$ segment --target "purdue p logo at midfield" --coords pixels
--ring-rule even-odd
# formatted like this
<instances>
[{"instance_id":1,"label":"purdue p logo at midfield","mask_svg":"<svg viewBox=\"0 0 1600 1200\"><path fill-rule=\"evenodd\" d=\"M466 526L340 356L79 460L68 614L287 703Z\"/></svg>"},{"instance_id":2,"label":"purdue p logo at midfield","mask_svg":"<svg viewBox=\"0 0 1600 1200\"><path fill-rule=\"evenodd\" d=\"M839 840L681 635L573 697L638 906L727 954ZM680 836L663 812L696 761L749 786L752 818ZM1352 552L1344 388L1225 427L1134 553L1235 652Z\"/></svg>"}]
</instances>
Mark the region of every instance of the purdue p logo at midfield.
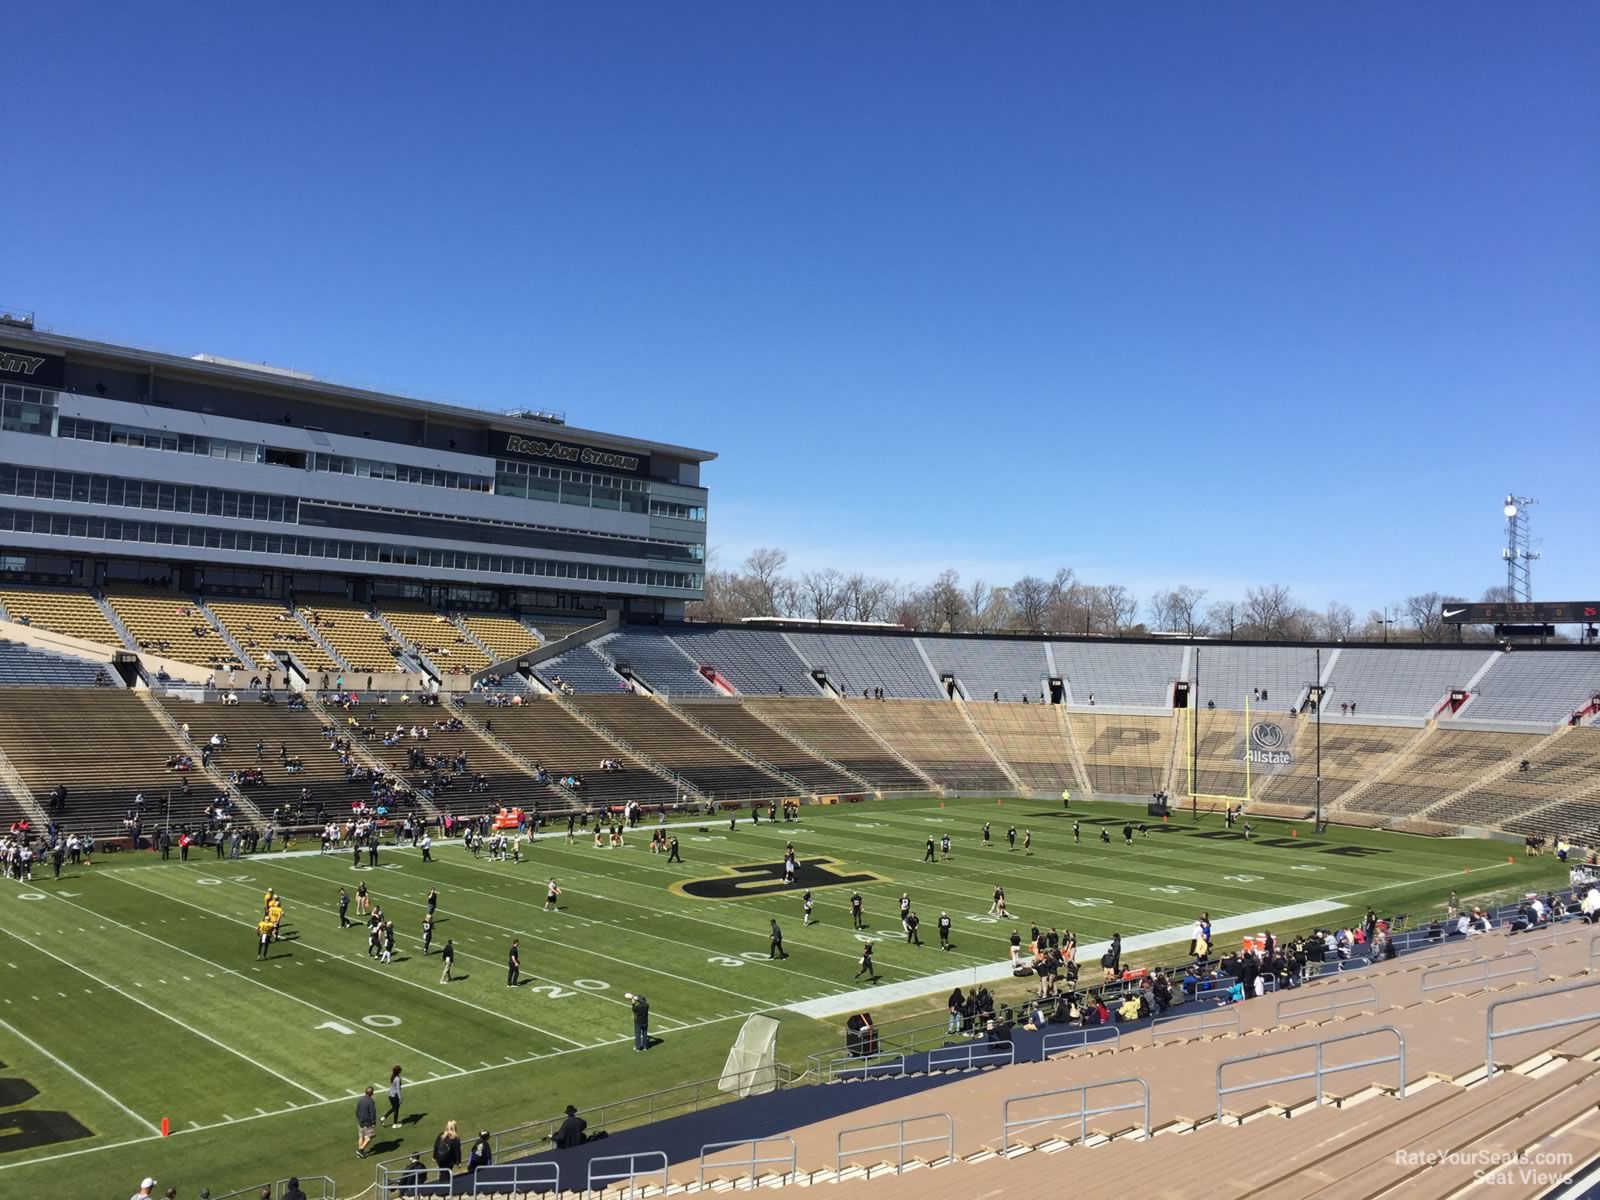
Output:
<instances>
[{"instance_id":1,"label":"purdue p logo at midfield","mask_svg":"<svg viewBox=\"0 0 1600 1200\"><path fill-rule=\"evenodd\" d=\"M712 900L724 900L770 896L788 891L798 894L803 890L891 882L887 877L865 871L849 871L840 860L830 857L798 858L796 882L787 886L783 883L783 861L722 867L717 876L680 881L671 885L670 891L683 897Z\"/></svg>"}]
</instances>

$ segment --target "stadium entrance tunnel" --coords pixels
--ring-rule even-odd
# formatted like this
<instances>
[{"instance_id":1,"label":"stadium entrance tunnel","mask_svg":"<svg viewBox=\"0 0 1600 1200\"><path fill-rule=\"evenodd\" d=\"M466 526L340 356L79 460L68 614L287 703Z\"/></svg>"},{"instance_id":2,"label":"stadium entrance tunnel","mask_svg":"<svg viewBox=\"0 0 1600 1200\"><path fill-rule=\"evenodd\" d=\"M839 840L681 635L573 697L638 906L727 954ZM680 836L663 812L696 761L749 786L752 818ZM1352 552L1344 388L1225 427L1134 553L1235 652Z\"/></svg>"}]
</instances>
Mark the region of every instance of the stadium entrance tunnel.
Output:
<instances>
[{"instance_id":1,"label":"stadium entrance tunnel","mask_svg":"<svg viewBox=\"0 0 1600 1200\"><path fill-rule=\"evenodd\" d=\"M723 867L718 875L673 883L670 889L674 894L696 899L721 900L770 897L775 894L844 886L857 887L875 883L892 882L887 877L872 872L851 870L840 860L829 856L798 858L794 883L784 883L783 861L746 864Z\"/></svg>"}]
</instances>

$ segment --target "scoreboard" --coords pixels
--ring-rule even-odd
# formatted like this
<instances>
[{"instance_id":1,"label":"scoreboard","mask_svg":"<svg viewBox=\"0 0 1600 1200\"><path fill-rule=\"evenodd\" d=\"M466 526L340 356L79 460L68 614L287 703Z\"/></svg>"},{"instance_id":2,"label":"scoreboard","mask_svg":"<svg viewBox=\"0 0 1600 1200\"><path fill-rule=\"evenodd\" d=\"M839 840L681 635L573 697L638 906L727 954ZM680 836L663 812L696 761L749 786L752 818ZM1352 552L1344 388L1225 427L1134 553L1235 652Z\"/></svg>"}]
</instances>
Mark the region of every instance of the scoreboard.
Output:
<instances>
[{"instance_id":1,"label":"scoreboard","mask_svg":"<svg viewBox=\"0 0 1600 1200\"><path fill-rule=\"evenodd\" d=\"M1600 620L1600 601L1582 602L1447 603L1441 604L1441 618L1446 624L1551 624L1594 623Z\"/></svg>"}]
</instances>

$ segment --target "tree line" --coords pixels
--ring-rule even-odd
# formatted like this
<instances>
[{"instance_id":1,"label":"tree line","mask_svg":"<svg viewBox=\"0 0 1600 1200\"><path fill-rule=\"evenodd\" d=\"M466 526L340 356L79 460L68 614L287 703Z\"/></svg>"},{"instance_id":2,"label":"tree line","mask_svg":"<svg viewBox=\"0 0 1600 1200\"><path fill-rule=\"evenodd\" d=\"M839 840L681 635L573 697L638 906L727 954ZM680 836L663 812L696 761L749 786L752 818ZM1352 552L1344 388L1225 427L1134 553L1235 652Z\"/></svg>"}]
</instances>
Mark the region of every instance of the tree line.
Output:
<instances>
[{"instance_id":1,"label":"tree line","mask_svg":"<svg viewBox=\"0 0 1600 1200\"><path fill-rule=\"evenodd\" d=\"M689 620L732 623L753 616L829 621L884 622L926 632L986 632L1137 637L1160 633L1261 641L1352 640L1429 642L1492 639L1492 629L1444 625L1440 606L1464 600L1453 594L1426 591L1360 617L1350 606L1336 601L1317 611L1305 606L1281 583L1247 587L1241 597L1211 597L1206 589L1181 584L1141 598L1122 584L1083 581L1072 568L1061 568L1049 579L1028 575L1005 585L978 579L965 581L951 568L926 583L906 582L825 568L791 574L785 550L759 547L735 569L719 568L712 557L705 575L705 599L688 605ZM1482 600L1504 600L1504 587L1488 589Z\"/></svg>"}]
</instances>

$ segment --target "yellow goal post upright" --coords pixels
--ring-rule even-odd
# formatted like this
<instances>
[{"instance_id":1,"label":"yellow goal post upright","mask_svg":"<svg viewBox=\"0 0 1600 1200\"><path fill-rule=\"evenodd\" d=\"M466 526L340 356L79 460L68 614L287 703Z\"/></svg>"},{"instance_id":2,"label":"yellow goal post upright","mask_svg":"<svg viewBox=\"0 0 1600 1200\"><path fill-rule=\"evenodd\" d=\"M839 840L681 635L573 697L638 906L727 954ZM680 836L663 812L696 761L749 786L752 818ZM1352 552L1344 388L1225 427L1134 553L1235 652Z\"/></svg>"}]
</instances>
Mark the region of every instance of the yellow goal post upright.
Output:
<instances>
[{"instance_id":1,"label":"yellow goal post upright","mask_svg":"<svg viewBox=\"0 0 1600 1200\"><path fill-rule=\"evenodd\" d=\"M1179 710L1183 723L1179 741L1185 751L1183 771L1185 782L1180 794L1188 795L1192 812L1216 812L1252 801L1254 781L1249 736L1251 727L1250 702L1245 698L1242 710L1198 707L1198 689L1196 685L1190 706ZM1242 790L1224 790L1226 780L1239 780L1242 776Z\"/></svg>"}]
</instances>

